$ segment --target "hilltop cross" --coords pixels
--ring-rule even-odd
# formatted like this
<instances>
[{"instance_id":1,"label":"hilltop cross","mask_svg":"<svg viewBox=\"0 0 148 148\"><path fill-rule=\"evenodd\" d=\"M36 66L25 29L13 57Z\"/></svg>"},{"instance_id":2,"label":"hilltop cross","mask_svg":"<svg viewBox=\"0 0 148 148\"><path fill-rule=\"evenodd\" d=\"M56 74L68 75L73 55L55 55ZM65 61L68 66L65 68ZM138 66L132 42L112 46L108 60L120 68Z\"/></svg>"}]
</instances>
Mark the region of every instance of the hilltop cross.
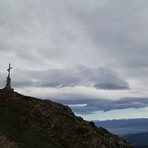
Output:
<instances>
[{"instance_id":1,"label":"hilltop cross","mask_svg":"<svg viewBox=\"0 0 148 148\"><path fill-rule=\"evenodd\" d=\"M9 62L9 68L7 69L8 73L8 77L10 77L10 71L12 68Z\"/></svg>"},{"instance_id":2,"label":"hilltop cross","mask_svg":"<svg viewBox=\"0 0 148 148\"><path fill-rule=\"evenodd\" d=\"M10 62L9 64L9 68L7 69L8 73L8 76L7 77L5 89L11 89L11 84L10 71L12 68Z\"/></svg>"}]
</instances>

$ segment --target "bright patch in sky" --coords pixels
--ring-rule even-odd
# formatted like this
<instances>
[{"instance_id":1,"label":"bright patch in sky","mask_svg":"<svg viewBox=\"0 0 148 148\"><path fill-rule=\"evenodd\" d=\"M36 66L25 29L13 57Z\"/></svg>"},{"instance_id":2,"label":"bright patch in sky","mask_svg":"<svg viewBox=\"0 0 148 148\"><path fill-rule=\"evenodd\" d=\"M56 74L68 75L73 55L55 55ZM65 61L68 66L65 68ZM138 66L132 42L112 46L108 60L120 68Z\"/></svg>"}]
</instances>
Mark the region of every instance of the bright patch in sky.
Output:
<instances>
[{"instance_id":1,"label":"bright patch in sky","mask_svg":"<svg viewBox=\"0 0 148 148\"><path fill-rule=\"evenodd\" d=\"M141 118L148 118L148 113L147 115L148 108L142 108L138 109L130 108L131 109L115 110L114 110L106 112L100 111L94 112L94 114L83 115L77 114L77 115L82 117L86 120L90 121L95 120L105 120L120 119L126 119Z\"/></svg>"}]
</instances>

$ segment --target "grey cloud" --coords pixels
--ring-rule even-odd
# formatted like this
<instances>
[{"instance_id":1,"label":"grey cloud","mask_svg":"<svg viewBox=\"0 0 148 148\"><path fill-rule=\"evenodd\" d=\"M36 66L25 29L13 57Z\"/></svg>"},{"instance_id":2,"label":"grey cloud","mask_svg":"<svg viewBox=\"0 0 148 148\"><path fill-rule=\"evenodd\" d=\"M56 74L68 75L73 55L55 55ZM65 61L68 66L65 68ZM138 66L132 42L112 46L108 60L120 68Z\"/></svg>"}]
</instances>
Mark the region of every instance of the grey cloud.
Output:
<instances>
[{"instance_id":1,"label":"grey cloud","mask_svg":"<svg viewBox=\"0 0 148 148\"><path fill-rule=\"evenodd\" d=\"M87 104L86 106L82 107L79 106L75 107L71 107L74 112L78 114L86 114L90 113L91 114L95 112L96 111L102 111L106 112L107 111L123 109L136 108L141 108L148 107L148 98L121 98L123 99L113 101L101 98L91 98L87 97L83 98L83 95L81 100L80 97L82 96L79 96L79 99L74 98L76 99L75 100L73 99L65 100L67 99L55 99L55 101L57 101L67 105L76 104Z\"/></svg>"},{"instance_id":2,"label":"grey cloud","mask_svg":"<svg viewBox=\"0 0 148 148\"><path fill-rule=\"evenodd\" d=\"M79 0L73 1L60 1L46 0L42 1L38 0L34 3L33 1L22 1L13 2L1 1L0 17L1 21L0 28L1 37L0 38L1 48L0 50L11 51L15 53L18 59L23 59L34 63L35 64L44 63L53 61L57 63L73 65L84 64L91 65L95 63L99 64L108 63L113 67L113 65L120 67L121 66L138 67L147 66L147 53L148 55L147 46L147 18L147 1L122 1L113 0L113 2L106 0L96 1L98 0L90 1Z\"/></svg>"},{"instance_id":3,"label":"grey cloud","mask_svg":"<svg viewBox=\"0 0 148 148\"><path fill-rule=\"evenodd\" d=\"M105 1L103 6L101 7L103 8L93 9L91 11L89 16L86 12L87 11L81 11L83 15L79 14L78 19L80 16L80 19L87 29L88 36L89 36L91 41L95 44L92 45L94 51L96 47L96 54L99 55L99 51L101 51L102 57L106 57L106 61L115 65L120 65L128 67L141 67L147 65L148 62L146 57L148 53L147 48L148 44L147 43L147 39L148 35L147 34L148 30L146 26L148 25L147 21L146 11L147 13L147 2L145 1L135 1L133 6L133 1L129 1L123 2L114 0L113 2ZM92 7L92 5L89 6ZM115 62L118 61L117 63Z\"/></svg>"},{"instance_id":4,"label":"grey cloud","mask_svg":"<svg viewBox=\"0 0 148 148\"><path fill-rule=\"evenodd\" d=\"M101 83L99 84L95 84L94 87L99 89L103 89L114 90L120 90L129 89L127 84L126 86L122 85L118 84L120 85L116 84L110 83Z\"/></svg>"},{"instance_id":5,"label":"grey cloud","mask_svg":"<svg viewBox=\"0 0 148 148\"><path fill-rule=\"evenodd\" d=\"M19 71L18 69L18 73L16 70L13 74L14 87L21 87L21 82L22 84L22 85L26 86L45 87L58 87L56 88L65 87L84 86L92 87L93 86L98 89L106 89L113 90L118 89L116 90L123 89L128 89L128 83L124 80L120 79L115 72L102 68L89 68L85 66L80 65L78 66L69 68L59 69L51 69L47 71ZM17 77L19 74L19 78Z\"/></svg>"},{"instance_id":6,"label":"grey cloud","mask_svg":"<svg viewBox=\"0 0 148 148\"><path fill-rule=\"evenodd\" d=\"M105 101L106 102L102 101L103 103L100 104L103 106L105 107L102 107L102 110L107 111L119 109L123 109L134 108L143 108L148 106L148 99L146 98L122 98L122 99L115 101L109 101L111 100ZM96 109L100 107L101 107L99 103L99 102L98 100L98 105L95 106ZM93 104L89 104L92 105L96 103L91 103Z\"/></svg>"},{"instance_id":7,"label":"grey cloud","mask_svg":"<svg viewBox=\"0 0 148 148\"><path fill-rule=\"evenodd\" d=\"M2 89L5 85L6 78L5 73L0 72L0 86Z\"/></svg>"},{"instance_id":8,"label":"grey cloud","mask_svg":"<svg viewBox=\"0 0 148 148\"><path fill-rule=\"evenodd\" d=\"M11 84L13 88L19 88L30 87L34 87L34 85L38 85L36 83L31 80L19 80L21 81L16 80L11 82L13 83Z\"/></svg>"},{"instance_id":9,"label":"grey cloud","mask_svg":"<svg viewBox=\"0 0 148 148\"><path fill-rule=\"evenodd\" d=\"M107 89L111 90L118 89L116 90L121 89L129 89L128 83L124 80L120 79L117 74L113 71L108 69L103 68L100 68L96 69L96 71L93 77L92 78L94 82L95 82L94 87L100 89Z\"/></svg>"}]
</instances>

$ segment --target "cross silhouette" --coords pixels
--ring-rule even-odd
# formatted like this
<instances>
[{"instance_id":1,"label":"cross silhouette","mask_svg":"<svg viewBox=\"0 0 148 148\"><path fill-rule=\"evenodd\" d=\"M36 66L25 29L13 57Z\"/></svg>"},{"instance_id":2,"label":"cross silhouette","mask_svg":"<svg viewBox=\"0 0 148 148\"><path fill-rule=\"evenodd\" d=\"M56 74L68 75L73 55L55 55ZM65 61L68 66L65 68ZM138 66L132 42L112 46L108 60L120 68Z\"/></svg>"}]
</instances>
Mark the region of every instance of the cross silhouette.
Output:
<instances>
[{"instance_id":1,"label":"cross silhouette","mask_svg":"<svg viewBox=\"0 0 148 148\"><path fill-rule=\"evenodd\" d=\"M10 75L10 71L12 68L10 62L9 64L9 68L7 69L8 73L8 78Z\"/></svg>"}]
</instances>

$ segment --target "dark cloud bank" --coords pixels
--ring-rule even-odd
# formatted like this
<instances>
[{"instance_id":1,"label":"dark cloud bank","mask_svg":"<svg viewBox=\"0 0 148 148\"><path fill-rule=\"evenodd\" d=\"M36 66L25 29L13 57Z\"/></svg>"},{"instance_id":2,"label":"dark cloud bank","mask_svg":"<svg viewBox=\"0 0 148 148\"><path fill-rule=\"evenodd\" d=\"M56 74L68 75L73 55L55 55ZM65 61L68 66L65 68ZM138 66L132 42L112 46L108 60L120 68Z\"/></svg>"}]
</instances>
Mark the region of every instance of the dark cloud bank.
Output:
<instances>
[{"instance_id":1,"label":"dark cloud bank","mask_svg":"<svg viewBox=\"0 0 148 148\"><path fill-rule=\"evenodd\" d=\"M84 66L80 65L72 68L56 69L52 69L45 71L27 71L17 70L12 73L13 80L13 84L14 88L33 87L49 88L54 88L61 89L67 87L74 87L78 86L91 87L96 89L109 90L115 91L116 90L129 90L128 82L120 78L119 77L116 73L111 70L103 68L91 68ZM46 97L43 99L49 99L71 106L74 112L81 114L90 114L96 111L107 111L120 109L137 108L143 108L148 106L148 98L130 98L132 97L126 98L120 98L117 100L111 100L109 97L108 99L102 98L99 97L99 93L97 98L85 95L86 94L77 93L77 94L73 92L66 95L56 96L56 98ZM81 105L83 106L79 106L79 104ZM22 77L17 77L20 76Z\"/></svg>"},{"instance_id":2,"label":"dark cloud bank","mask_svg":"<svg viewBox=\"0 0 148 148\"><path fill-rule=\"evenodd\" d=\"M148 107L148 98L122 98L119 100L112 100L100 98L95 99L86 97L82 99L79 98L79 99L73 97L73 99L65 100L57 99L56 101L63 103L63 104L72 105L71 107L75 113L80 114L91 114L95 112L96 111L102 111L106 112L107 111L116 110L134 108L138 109L139 108L143 108ZM72 106L78 104L78 102L83 105L84 103L84 106Z\"/></svg>"},{"instance_id":3,"label":"dark cloud bank","mask_svg":"<svg viewBox=\"0 0 148 148\"><path fill-rule=\"evenodd\" d=\"M29 86L40 87L47 87L60 88L65 87L84 86L95 87L96 89L115 90L120 90L129 89L128 82L127 82L121 78L114 72L111 70L110 70L103 68L91 68L84 66L80 65L82 66L77 66L72 68L54 69L49 70L45 71L24 71L18 70L14 72L12 76L14 80L13 79L13 83L14 87L25 87ZM22 77L17 77L19 75Z\"/></svg>"}]
</instances>

